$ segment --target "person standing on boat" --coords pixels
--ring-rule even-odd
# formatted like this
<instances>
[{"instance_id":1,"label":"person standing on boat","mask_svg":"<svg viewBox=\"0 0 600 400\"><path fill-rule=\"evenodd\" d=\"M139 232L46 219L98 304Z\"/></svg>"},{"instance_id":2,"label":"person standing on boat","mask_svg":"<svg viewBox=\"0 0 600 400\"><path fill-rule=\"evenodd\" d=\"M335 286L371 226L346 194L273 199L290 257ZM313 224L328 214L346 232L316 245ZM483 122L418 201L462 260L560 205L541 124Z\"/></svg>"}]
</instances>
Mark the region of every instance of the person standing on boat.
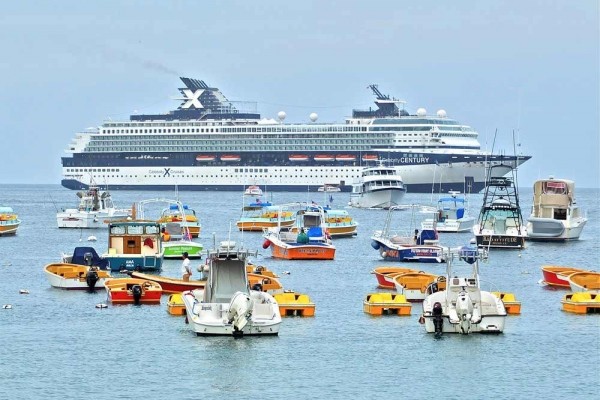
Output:
<instances>
[{"instance_id":1,"label":"person standing on boat","mask_svg":"<svg viewBox=\"0 0 600 400\"><path fill-rule=\"evenodd\" d=\"M170 235L166 230L164 227L161 230L161 238L163 242L167 242L170 241Z\"/></svg>"},{"instance_id":2,"label":"person standing on boat","mask_svg":"<svg viewBox=\"0 0 600 400\"><path fill-rule=\"evenodd\" d=\"M181 270L183 279L185 281L189 281L192 274L189 257L187 252L183 252L182 256L183 258L182 266Z\"/></svg>"}]
</instances>

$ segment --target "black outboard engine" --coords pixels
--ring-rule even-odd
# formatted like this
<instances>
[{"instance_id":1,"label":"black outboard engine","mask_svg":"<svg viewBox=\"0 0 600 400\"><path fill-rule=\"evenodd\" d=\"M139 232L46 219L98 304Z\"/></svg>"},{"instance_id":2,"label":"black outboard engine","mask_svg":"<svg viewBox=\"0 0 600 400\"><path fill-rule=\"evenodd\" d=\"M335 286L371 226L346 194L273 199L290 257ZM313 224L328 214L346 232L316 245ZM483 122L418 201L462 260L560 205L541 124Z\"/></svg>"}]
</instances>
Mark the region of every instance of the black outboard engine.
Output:
<instances>
[{"instance_id":1,"label":"black outboard engine","mask_svg":"<svg viewBox=\"0 0 600 400\"><path fill-rule=\"evenodd\" d=\"M95 285L99 279L98 273L96 269L92 267L88 271L86 275L86 283L88 287L91 291L95 289Z\"/></svg>"},{"instance_id":2,"label":"black outboard engine","mask_svg":"<svg viewBox=\"0 0 600 400\"><path fill-rule=\"evenodd\" d=\"M141 286L136 284L131 287L134 303L135 305L139 305L142 295L142 288Z\"/></svg>"},{"instance_id":3,"label":"black outboard engine","mask_svg":"<svg viewBox=\"0 0 600 400\"><path fill-rule=\"evenodd\" d=\"M443 331L443 316L442 318L443 311L442 306L440 302L436 302L433 306L432 313L435 332L437 336L441 335Z\"/></svg>"},{"instance_id":4,"label":"black outboard engine","mask_svg":"<svg viewBox=\"0 0 600 400\"><path fill-rule=\"evenodd\" d=\"M262 289L263 287L261 283L254 283L256 284L252 285L251 289L257 291L261 291L262 293Z\"/></svg>"},{"instance_id":5,"label":"black outboard engine","mask_svg":"<svg viewBox=\"0 0 600 400\"><path fill-rule=\"evenodd\" d=\"M93 257L92 253L88 252L87 251L84 255L85 266L86 265L91 267L92 265Z\"/></svg>"}]
</instances>

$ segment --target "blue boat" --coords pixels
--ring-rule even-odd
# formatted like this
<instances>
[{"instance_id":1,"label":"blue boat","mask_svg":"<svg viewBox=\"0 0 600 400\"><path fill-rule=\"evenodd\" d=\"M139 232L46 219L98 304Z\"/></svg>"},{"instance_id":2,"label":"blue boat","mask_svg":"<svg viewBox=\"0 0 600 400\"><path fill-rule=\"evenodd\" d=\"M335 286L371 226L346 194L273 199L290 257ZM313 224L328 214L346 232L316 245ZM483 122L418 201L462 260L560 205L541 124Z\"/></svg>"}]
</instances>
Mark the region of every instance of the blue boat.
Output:
<instances>
[{"instance_id":1,"label":"blue boat","mask_svg":"<svg viewBox=\"0 0 600 400\"><path fill-rule=\"evenodd\" d=\"M141 220L122 220L109 223L108 253L101 256L108 261L110 271L160 271L162 266L163 256L163 252L160 231L160 225L157 221Z\"/></svg>"}]
</instances>

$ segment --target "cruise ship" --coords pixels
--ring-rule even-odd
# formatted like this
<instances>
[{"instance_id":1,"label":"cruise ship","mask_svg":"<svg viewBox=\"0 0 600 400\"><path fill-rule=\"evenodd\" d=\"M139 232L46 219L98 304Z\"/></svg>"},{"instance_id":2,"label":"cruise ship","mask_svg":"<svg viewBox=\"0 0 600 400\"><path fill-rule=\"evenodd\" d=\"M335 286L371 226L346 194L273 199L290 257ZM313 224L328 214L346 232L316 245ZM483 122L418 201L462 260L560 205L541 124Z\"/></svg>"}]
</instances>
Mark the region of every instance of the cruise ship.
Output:
<instances>
[{"instance_id":1,"label":"cruise ship","mask_svg":"<svg viewBox=\"0 0 600 400\"><path fill-rule=\"evenodd\" d=\"M516 167L531 157L496 155L481 150L477 132L470 127L448 117L443 109L431 116L421 107L412 115L404 109L405 102L382 94L376 85L369 86L375 96L376 109L356 110L342 123L320 123L315 113L310 115L311 123L285 124L285 112L278 112L277 119L261 118L255 102L229 101L218 88L211 87L201 80L181 77L184 87L179 89L181 105L167 114L131 115L128 121L105 121L101 126L78 133L66 149L68 155L62 158L63 187L75 190L86 189L91 178L112 190L214 190L239 190L249 184L265 185L272 191L315 191L326 182L337 185L344 191L350 191L353 182L361 176L362 169L383 163L396 168L409 192L431 193L433 185L437 191L459 190L466 192L480 192L485 186L485 166L507 161Z\"/></svg>"}]
</instances>

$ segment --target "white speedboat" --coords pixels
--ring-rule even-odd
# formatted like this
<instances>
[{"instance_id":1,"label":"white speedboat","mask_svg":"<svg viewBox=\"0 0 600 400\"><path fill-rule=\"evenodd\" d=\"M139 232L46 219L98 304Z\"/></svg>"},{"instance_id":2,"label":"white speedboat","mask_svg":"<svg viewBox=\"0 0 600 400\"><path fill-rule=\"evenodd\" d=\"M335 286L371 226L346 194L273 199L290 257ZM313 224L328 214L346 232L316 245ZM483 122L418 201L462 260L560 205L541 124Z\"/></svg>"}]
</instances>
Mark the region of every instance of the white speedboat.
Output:
<instances>
[{"instance_id":1,"label":"white speedboat","mask_svg":"<svg viewBox=\"0 0 600 400\"><path fill-rule=\"evenodd\" d=\"M533 187L533 200L532 211L527 224L527 239L539 241L562 241L578 239L587 221L575 200L575 186L574 181L550 177L549 179L536 180Z\"/></svg>"},{"instance_id":2,"label":"white speedboat","mask_svg":"<svg viewBox=\"0 0 600 400\"><path fill-rule=\"evenodd\" d=\"M437 211L432 218L425 219L422 223L422 229L431 229L435 226L438 232L463 232L472 231L475 219L468 215L468 209L466 200L463 196L459 196L461 192L449 191L449 197L442 197L438 200Z\"/></svg>"},{"instance_id":3,"label":"white speedboat","mask_svg":"<svg viewBox=\"0 0 600 400\"><path fill-rule=\"evenodd\" d=\"M361 172L361 176L353 183L350 198L350 205L359 208L387 208L398 205L406 192L406 190L401 177L395 167L387 167L382 164L377 166L364 168Z\"/></svg>"},{"instance_id":4,"label":"white speedboat","mask_svg":"<svg viewBox=\"0 0 600 400\"><path fill-rule=\"evenodd\" d=\"M516 171L509 165L500 163L489 167L483 202L477 222L473 228L478 247L495 248L520 249L524 248L524 241L527 234L519 203L518 188L516 180ZM511 177L505 177L507 173L511 173Z\"/></svg>"},{"instance_id":5,"label":"white speedboat","mask_svg":"<svg viewBox=\"0 0 600 400\"><path fill-rule=\"evenodd\" d=\"M204 289L197 289L183 292L182 295L186 310L186 320L197 335L231 335L235 336L258 335L278 335L281 318L278 304L271 294L250 288L247 273L248 258L257 252L252 253L247 250L235 249L235 242L222 242L218 248L209 252L207 256L208 276Z\"/></svg>"},{"instance_id":6,"label":"white speedboat","mask_svg":"<svg viewBox=\"0 0 600 400\"><path fill-rule=\"evenodd\" d=\"M89 229L98 228L106 228L108 222L127 218L131 214L131 210L125 209L118 209L116 208L108 191L100 191L98 186L91 184L86 192L81 191L76 194L81 199L77 208L64 209L56 214L58 228L85 228Z\"/></svg>"},{"instance_id":7,"label":"white speedboat","mask_svg":"<svg viewBox=\"0 0 600 400\"><path fill-rule=\"evenodd\" d=\"M503 333L507 312L501 299L490 292L480 290L479 261L487 256L486 250L473 247L460 247L462 248L450 251L447 257L446 280L446 289L431 293L423 301L423 318L426 331L438 335L445 333L455 333L466 334L475 332L488 333ZM456 271L453 264L453 259L459 259L471 265L472 270L470 274L461 274Z\"/></svg>"}]
</instances>

